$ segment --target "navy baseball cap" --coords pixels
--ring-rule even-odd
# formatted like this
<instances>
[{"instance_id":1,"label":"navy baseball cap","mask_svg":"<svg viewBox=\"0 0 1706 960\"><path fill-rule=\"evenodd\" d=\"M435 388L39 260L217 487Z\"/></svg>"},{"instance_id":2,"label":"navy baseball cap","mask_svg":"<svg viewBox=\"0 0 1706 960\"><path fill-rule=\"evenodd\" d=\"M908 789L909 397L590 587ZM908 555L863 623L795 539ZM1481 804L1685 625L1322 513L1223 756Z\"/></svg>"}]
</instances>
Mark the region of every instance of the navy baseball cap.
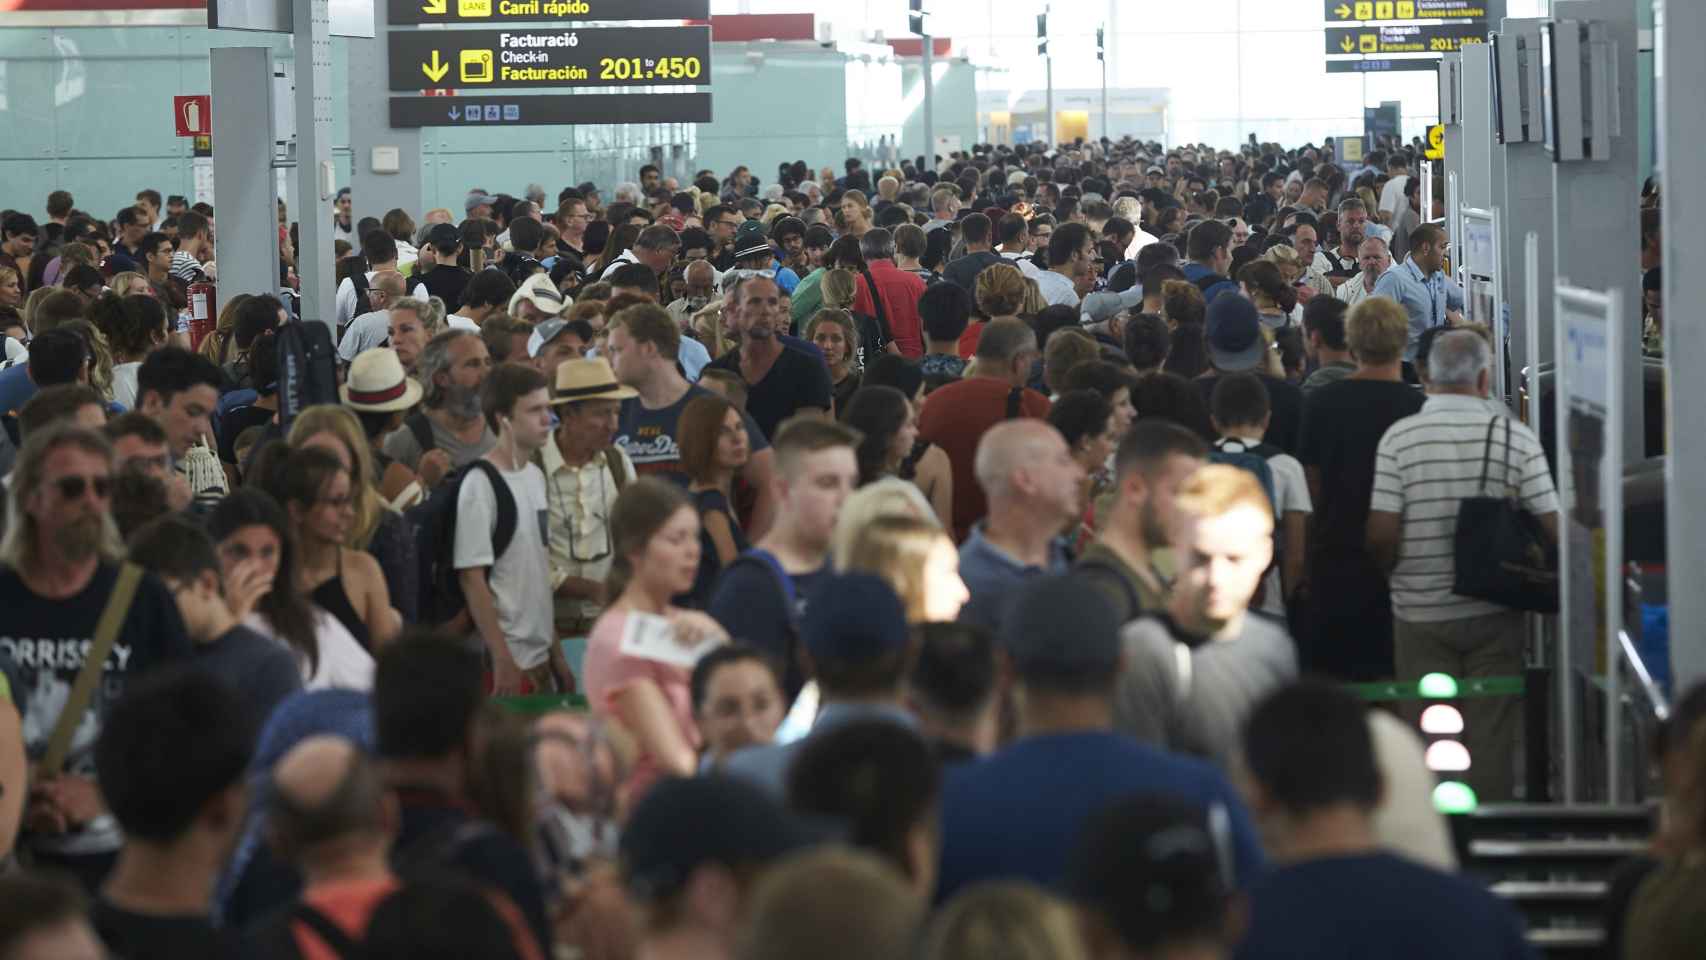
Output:
<instances>
[{"instance_id":1,"label":"navy baseball cap","mask_svg":"<svg viewBox=\"0 0 1706 960\"><path fill-rule=\"evenodd\" d=\"M1121 658L1121 620L1104 592L1083 578L1069 575L1045 575L1025 581L1011 602L1002 621L1001 641L1022 675L1034 670L1047 674L1076 674L1113 670Z\"/></svg>"},{"instance_id":2,"label":"navy baseball cap","mask_svg":"<svg viewBox=\"0 0 1706 960\"><path fill-rule=\"evenodd\" d=\"M846 662L867 661L906 647L911 639L903 604L886 581L868 572L819 576L808 592L805 612L801 624L801 638L813 659Z\"/></svg>"},{"instance_id":3,"label":"navy baseball cap","mask_svg":"<svg viewBox=\"0 0 1706 960\"><path fill-rule=\"evenodd\" d=\"M723 774L688 778L670 778L659 781L640 799L619 838L620 875L636 900L652 903L681 891L696 868L709 863L727 867L768 864L794 851L836 838L827 825L798 817L762 788L750 782Z\"/></svg>"},{"instance_id":4,"label":"navy baseball cap","mask_svg":"<svg viewBox=\"0 0 1706 960\"><path fill-rule=\"evenodd\" d=\"M1212 300L1206 311L1206 343L1211 361L1216 369L1225 372L1241 372L1251 370L1261 364L1266 346L1261 335L1261 321L1255 305L1242 295L1227 290Z\"/></svg>"}]
</instances>

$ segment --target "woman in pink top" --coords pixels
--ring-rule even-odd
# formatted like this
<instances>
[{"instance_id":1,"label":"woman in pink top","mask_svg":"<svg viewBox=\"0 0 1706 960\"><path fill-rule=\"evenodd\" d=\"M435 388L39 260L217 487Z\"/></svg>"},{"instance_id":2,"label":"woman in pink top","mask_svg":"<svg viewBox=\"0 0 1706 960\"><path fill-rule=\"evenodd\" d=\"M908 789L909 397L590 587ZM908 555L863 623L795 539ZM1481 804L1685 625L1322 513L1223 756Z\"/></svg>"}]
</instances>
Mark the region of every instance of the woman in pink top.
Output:
<instances>
[{"instance_id":1,"label":"woman in pink top","mask_svg":"<svg viewBox=\"0 0 1706 960\"><path fill-rule=\"evenodd\" d=\"M590 635L584 666L585 689L591 709L617 719L638 738L643 752L628 786L632 800L662 774L692 775L701 738L693 719L689 668L626 654L621 649L630 614L648 614L669 619L677 642L687 647L727 640L727 634L709 615L672 606L671 598L691 590L700 562L700 521L696 510L682 490L663 480L643 478L628 485L616 501L610 516L613 559L607 594L616 598L596 621Z\"/></svg>"}]
</instances>

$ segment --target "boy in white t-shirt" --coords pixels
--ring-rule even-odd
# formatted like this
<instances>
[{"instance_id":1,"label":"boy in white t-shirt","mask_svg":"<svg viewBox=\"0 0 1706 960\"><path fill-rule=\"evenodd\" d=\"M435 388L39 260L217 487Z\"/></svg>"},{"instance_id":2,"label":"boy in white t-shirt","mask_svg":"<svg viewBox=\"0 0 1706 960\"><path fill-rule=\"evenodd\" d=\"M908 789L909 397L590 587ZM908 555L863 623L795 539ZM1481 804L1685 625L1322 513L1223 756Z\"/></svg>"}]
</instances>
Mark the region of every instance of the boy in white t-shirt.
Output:
<instances>
[{"instance_id":1,"label":"boy in white t-shirt","mask_svg":"<svg viewBox=\"0 0 1706 960\"><path fill-rule=\"evenodd\" d=\"M497 434L496 445L471 466L459 489L453 557L476 634L492 658L494 696L569 690L573 680L561 647L554 640L552 596L549 583L548 508L543 471L530 460L549 440L552 430L547 381L536 369L518 364L501 364L489 372L482 387L482 408L489 427ZM494 550L500 494L494 487L488 467L496 468L516 509L515 531L502 552Z\"/></svg>"},{"instance_id":2,"label":"boy in white t-shirt","mask_svg":"<svg viewBox=\"0 0 1706 960\"><path fill-rule=\"evenodd\" d=\"M1251 454L1266 461L1272 481L1276 524L1276 560L1264 577L1262 599L1257 609L1284 617L1289 601L1302 582L1305 570L1307 523L1312 504L1303 467L1296 458L1263 441L1272 414L1266 386L1254 375L1245 373L1223 376L1215 387L1211 401L1211 419L1220 438L1214 449L1223 454Z\"/></svg>"}]
</instances>

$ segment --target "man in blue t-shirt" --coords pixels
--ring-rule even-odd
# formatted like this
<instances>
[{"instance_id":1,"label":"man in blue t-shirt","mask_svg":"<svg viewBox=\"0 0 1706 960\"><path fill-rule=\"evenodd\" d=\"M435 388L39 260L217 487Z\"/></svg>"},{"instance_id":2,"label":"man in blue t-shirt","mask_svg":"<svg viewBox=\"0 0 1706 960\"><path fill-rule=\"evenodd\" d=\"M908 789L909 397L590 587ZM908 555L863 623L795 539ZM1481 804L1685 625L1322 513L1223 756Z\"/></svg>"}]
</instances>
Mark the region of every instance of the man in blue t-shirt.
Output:
<instances>
[{"instance_id":1,"label":"man in blue t-shirt","mask_svg":"<svg viewBox=\"0 0 1706 960\"><path fill-rule=\"evenodd\" d=\"M777 432L772 447L776 460L776 522L751 550L726 568L715 589L708 611L735 639L755 646L784 667L784 693L790 702L803 686L804 676L797 653L803 599L827 567L831 540L842 504L858 483L857 432L841 424L801 416L786 422Z\"/></svg>"},{"instance_id":2,"label":"man in blue t-shirt","mask_svg":"<svg viewBox=\"0 0 1706 960\"><path fill-rule=\"evenodd\" d=\"M1120 620L1100 588L1079 577L1047 574L1022 583L1001 628L1001 640L1021 693L1020 739L985 760L948 769L941 802L942 846L938 899L945 900L972 883L999 878L1022 878L1046 886L1060 886L1066 875L1069 856L1089 819L1115 802L1137 794L1169 798L1203 810L1206 822L1222 824L1230 838L1236 882L1244 883L1263 862L1259 844L1243 803L1221 774L1208 764L1143 745L1113 731L1113 697L1121 667Z\"/></svg>"},{"instance_id":3,"label":"man in blue t-shirt","mask_svg":"<svg viewBox=\"0 0 1706 960\"><path fill-rule=\"evenodd\" d=\"M1335 686L1307 681L1274 693L1253 711L1244 725L1244 756L1251 778L1250 803L1268 841L1276 866L1249 886L1250 923L1237 960L1302 957L1378 957L1394 960L1451 957L1461 960L1516 960L1532 956L1515 914L1478 885L1380 849L1372 819L1386 786L1377 763L1365 704Z\"/></svg>"}]
</instances>

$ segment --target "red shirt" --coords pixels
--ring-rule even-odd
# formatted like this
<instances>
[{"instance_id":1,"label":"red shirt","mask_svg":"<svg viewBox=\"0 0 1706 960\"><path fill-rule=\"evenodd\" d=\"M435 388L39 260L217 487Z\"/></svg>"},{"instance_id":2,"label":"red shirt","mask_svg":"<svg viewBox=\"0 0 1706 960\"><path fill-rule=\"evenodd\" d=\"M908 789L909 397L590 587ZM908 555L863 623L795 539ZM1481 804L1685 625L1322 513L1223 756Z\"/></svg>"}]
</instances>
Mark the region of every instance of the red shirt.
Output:
<instances>
[{"instance_id":1,"label":"red shirt","mask_svg":"<svg viewBox=\"0 0 1706 960\"><path fill-rule=\"evenodd\" d=\"M982 435L993 426L1007 419L1008 399L1014 388L1006 381L988 377L974 376L940 388L929 395L920 420L919 437L941 447L949 456L953 478L953 528L956 542L964 540L973 525L987 513L986 496L974 474L975 453ZM1040 418L1047 417L1051 404L1044 395L1027 388L1022 390L1018 416Z\"/></svg>"},{"instance_id":2,"label":"red shirt","mask_svg":"<svg viewBox=\"0 0 1706 960\"><path fill-rule=\"evenodd\" d=\"M969 322L966 330L957 341L957 351L962 360L970 361L975 354L983 330L987 325L987 321L979 321Z\"/></svg>"},{"instance_id":3,"label":"red shirt","mask_svg":"<svg viewBox=\"0 0 1706 960\"><path fill-rule=\"evenodd\" d=\"M925 290L925 284L917 275L898 269L891 260L870 260L869 270L883 304L890 333L902 354L912 360L922 357L924 348L918 303Z\"/></svg>"}]
</instances>

